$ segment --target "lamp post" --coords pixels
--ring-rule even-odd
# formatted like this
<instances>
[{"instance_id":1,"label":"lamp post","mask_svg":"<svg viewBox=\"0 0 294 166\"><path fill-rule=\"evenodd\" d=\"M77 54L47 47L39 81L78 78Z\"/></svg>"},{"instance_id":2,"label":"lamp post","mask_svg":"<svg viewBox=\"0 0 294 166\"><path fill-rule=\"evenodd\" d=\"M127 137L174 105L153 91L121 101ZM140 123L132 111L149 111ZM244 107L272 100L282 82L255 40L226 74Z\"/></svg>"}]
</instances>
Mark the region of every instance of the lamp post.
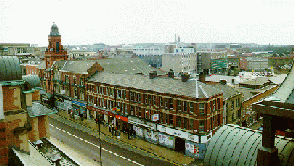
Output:
<instances>
[{"instance_id":1,"label":"lamp post","mask_svg":"<svg viewBox=\"0 0 294 166\"><path fill-rule=\"evenodd\" d=\"M101 144L102 146L101 141L101 127L100 126L101 122L101 118L100 114L101 116L100 112L97 119L97 113L96 116L96 122L98 125L98 132L99 138L98 136L99 140L99 160L100 166L102 166L102 162L101 155L102 155L101 150L102 149ZM94 106L96 108L97 108L95 103Z\"/></svg>"}]
</instances>

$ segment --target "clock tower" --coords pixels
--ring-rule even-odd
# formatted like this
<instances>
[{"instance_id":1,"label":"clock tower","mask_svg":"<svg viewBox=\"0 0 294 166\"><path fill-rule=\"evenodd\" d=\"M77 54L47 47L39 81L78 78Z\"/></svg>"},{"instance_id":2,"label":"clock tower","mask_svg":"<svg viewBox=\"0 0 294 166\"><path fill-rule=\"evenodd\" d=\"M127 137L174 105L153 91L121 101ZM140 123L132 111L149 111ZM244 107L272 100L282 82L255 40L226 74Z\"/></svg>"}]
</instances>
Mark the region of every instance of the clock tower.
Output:
<instances>
[{"instance_id":1,"label":"clock tower","mask_svg":"<svg viewBox=\"0 0 294 166\"><path fill-rule=\"evenodd\" d=\"M51 27L51 31L49 35L48 34L48 39L49 45L48 43L48 48L45 53L46 69L51 68L52 65L54 61L67 60L68 56L67 53L68 52L63 49L63 45L61 45L61 35L59 34L59 30L56 24L53 21L53 25Z\"/></svg>"}]
</instances>

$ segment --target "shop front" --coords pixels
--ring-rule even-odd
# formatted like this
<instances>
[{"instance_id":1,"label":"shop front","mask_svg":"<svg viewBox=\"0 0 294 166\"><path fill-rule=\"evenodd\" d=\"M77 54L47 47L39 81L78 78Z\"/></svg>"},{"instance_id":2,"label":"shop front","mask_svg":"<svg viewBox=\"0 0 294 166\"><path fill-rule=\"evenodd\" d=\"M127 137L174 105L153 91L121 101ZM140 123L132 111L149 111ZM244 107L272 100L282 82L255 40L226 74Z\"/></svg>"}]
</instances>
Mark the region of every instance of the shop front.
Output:
<instances>
[{"instance_id":1,"label":"shop front","mask_svg":"<svg viewBox=\"0 0 294 166\"><path fill-rule=\"evenodd\" d=\"M72 108L72 102L68 99L69 98L61 95L59 95L55 94L54 99L55 97L55 106L58 110L67 111L71 110Z\"/></svg>"},{"instance_id":2,"label":"shop front","mask_svg":"<svg viewBox=\"0 0 294 166\"><path fill-rule=\"evenodd\" d=\"M206 145L209 141L212 135L212 132L207 135L196 135L185 131L172 128L161 125L157 125L157 128L159 132L159 144L175 150L181 152L185 153L185 155L195 158L200 159L204 159L204 155L206 151Z\"/></svg>"},{"instance_id":3,"label":"shop front","mask_svg":"<svg viewBox=\"0 0 294 166\"><path fill-rule=\"evenodd\" d=\"M72 100L72 112L73 110L72 114L75 116L77 115L81 117L86 118L86 103L80 101Z\"/></svg>"},{"instance_id":4,"label":"shop front","mask_svg":"<svg viewBox=\"0 0 294 166\"><path fill-rule=\"evenodd\" d=\"M129 116L128 119L129 124L130 128L130 133L134 134L138 137L146 140L153 143L157 144L158 142L158 133L156 130L156 124L151 122L146 121L138 118L137 117Z\"/></svg>"},{"instance_id":5,"label":"shop front","mask_svg":"<svg viewBox=\"0 0 294 166\"><path fill-rule=\"evenodd\" d=\"M127 132L128 124L128 117L127 117L120 115L116 114L115 117L116 121L116 125L117 129L123 132Z\"/></svg>"}]
</instances>

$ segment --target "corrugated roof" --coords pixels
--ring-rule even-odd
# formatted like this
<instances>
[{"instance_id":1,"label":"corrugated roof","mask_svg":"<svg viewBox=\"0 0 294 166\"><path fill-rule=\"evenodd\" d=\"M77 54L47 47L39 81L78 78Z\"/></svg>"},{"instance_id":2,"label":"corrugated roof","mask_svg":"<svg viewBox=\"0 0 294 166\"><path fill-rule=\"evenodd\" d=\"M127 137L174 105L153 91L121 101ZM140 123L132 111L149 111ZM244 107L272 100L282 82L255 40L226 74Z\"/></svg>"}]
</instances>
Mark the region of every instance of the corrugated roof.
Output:
<instances>
[{"instance_id":1,"label":"corrugated roof","mask_svg":"<svg viewBox=\"0 0 294 166\"><path fill-rule=\"evenodd\" d=\"M217 131L208 144L207 149L204 160L204 165L218 166L219 165L234 165L238 166L249 165L257 165L257 154L258 150L262 145L262 134L258 131L254 131L250 129L240 127L236 125L224 125ZM279 155L280 160L282 165L294 164L290 162L294 160L294 141L277 137L275 141L275 145L278 149Z\"/></svg>"},{"instance_id":2,"label":"corrugated roof","mask_svg":"<svg viewBox=\"0 0 294 166\"><path fill-rule=\"evenodd\" d=\"M183 82L179 80L171 78L166 78L156 77L150 80L149 76L143 75L118 74L105 72L99 72L89 79L89 81L104 83L111 85L115 85L125 87L132 87L137 89L150 90L155 92L166 93L181 95L192 97L196 97L196 88L198 91L198 98L208 98L217 94L223 93L217 89L210 85L205 84L197 81L197 89L195 80L188 80L187 82Z\"/></svg>"},{"instance_id":3,"label":"corrugated roof","mask_svg":"<svg viewBox=\"0 0 294 166\"><path fill-rule=\"evenodd\" d=\"M39 79L38 75L24 75L23 77L22 75L23 80L27 82L28 88L31 89L38 87L41 87L40 77Z\"/></svg>"},{"instance_id":4,"label":"corrugated roof","mask_svg":"<svg viewBox=\"0 0 294 166\"><path fill-rule=\"evenodd\" d=\"M287 76L286 78L281 85L275 92L273 95L265 99L267 101L275 101L283 103L287 103L294 104L294 85L294 64L291 70Z\"/></svg>"},{"instance_id":5,"label":"corrugated roof","mask_svg":"<svg viewBox=\"0 0 294 166\"><path fill-rule=\"evenodd\" d=\"M19 61L18 57L14 56L0 56L0 81L9 81L18 80L22 80L22 75Z\"/></svg>"}]
</instances>

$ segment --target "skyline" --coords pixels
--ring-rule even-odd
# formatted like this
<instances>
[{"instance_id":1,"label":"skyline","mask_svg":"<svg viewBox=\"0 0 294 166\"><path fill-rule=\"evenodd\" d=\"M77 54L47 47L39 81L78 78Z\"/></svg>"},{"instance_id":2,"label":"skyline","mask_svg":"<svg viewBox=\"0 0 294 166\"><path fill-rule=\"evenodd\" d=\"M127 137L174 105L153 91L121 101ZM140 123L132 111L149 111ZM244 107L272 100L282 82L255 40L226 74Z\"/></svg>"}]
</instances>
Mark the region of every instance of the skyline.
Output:
<instances>
[{"instance_id":1,"label":"skyline","mask_svg":"<svg viewBox=\"0 0 294 166\"><path fill-rule=\"evenodd\" d=\"M294 2L288 1L263 1L259 0L255 1L251 0L244 2L237 2L229 0L219 1L212 0L203 2L201 1L156 1L152 0L146 1L115 1L99 2L88 0L81 1L57 0L35 1L37 0L22 1L18 0L12 1L4 0L0 0L0 21L1 25L0 32L0 43L26 43L37 44L40 46L47 46L51 25L55 22L59 28L63 45L72 45L102 43L109 45L143 43L164 43L173 42L175 34L179 35L182 42L193 43L255 43L261 45L294 45L293 32L294 22L292 18L293 13Z\"/></svg>"}]
</instances>

